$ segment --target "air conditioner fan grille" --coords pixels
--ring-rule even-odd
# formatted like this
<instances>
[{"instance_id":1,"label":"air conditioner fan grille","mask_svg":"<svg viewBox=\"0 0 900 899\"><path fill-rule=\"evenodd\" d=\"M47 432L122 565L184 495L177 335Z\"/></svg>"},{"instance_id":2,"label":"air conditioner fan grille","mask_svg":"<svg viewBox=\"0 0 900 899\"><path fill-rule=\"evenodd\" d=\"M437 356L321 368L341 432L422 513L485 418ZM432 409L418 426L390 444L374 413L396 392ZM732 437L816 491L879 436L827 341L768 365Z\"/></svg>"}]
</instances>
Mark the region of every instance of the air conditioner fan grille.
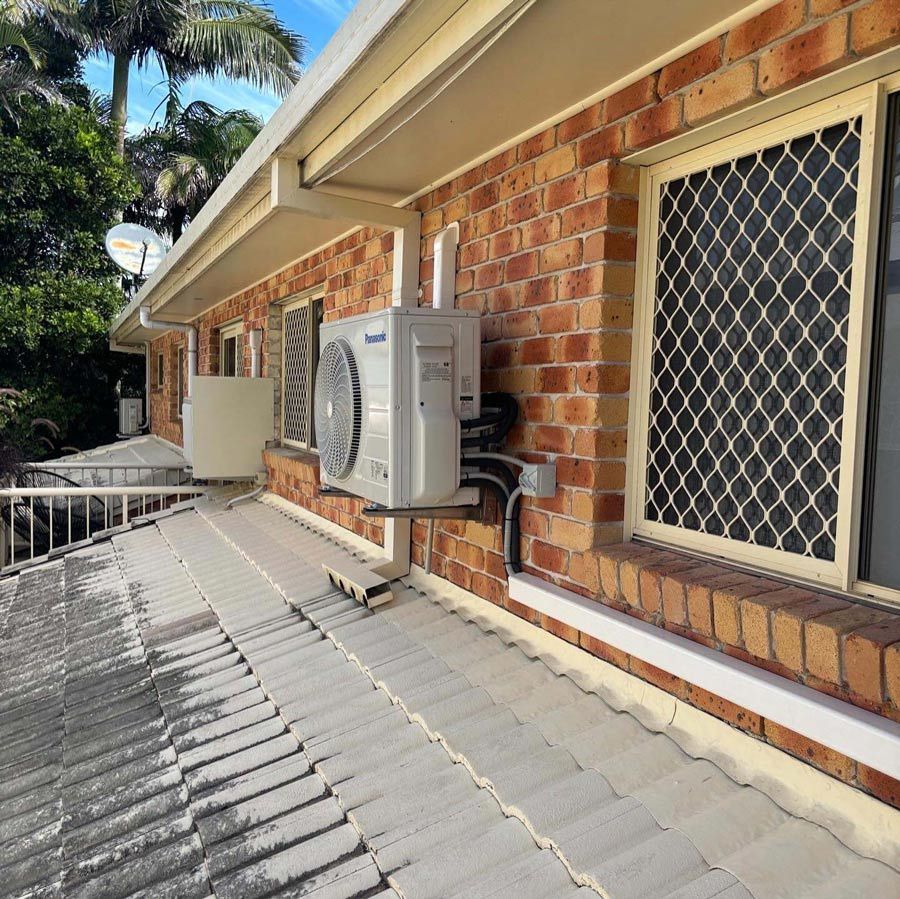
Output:
<instances>
[{"instance_id":1,"label":"air conditioner fan grille","mask_svg":"<svg viewBox=\"0 0 900 899\"><path fill-rule=\"evenodd\" d=\"M357 364L349 343L343 338L337 338L326 345L320 357L316 376L315 393L315 429L321 464L327 474L335 479L346 479L353 471L358 453L362 423L362 401L361 384Z\"/></svg>"}]
</instances>

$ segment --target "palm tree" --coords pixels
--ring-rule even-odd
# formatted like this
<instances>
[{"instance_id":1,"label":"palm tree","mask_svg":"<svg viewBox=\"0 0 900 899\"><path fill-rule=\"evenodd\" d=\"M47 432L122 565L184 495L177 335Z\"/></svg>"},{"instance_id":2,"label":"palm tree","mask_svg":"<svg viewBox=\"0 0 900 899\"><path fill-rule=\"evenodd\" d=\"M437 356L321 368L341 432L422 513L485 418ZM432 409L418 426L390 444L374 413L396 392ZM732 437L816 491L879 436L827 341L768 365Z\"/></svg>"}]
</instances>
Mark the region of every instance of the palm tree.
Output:
<instances>
[{"instance_id":1,"label":"palm tree","mask_svg":"<svg viewBox=\"0 0 900 899\"><path fill-rule=\"evenodd\" d=\"M59 8L56 0L41 4L35 0L0 0L0 109L15 120L15 109L26 97L39 98L54 102L66 102L55 84L41 72L46 60L46 53L42 45L47 22L46 17L51 15Z\"/></svg>"},{"instance_id":2,"label":"palm tree","mask_svg":"<svg viewBox=\"0 0 900 899\"><path fill-rule=\"evenodd\" d=\"M155 188L156 196L164 206L173 210L172 239L177 241L187 220L194 217L263 127L261 119L246 110L234 110L222 112L205 102L197 101L188 105L173 122L171 150L167 165L158 175Z\"/></svg>"},{"instance_id":3,"label":"palm tree","mask_svg":"<svg viewBox=\"0 0 900 899\"><path fill-rule=\"evenodd\" d=\"M262 128L262 120L246 110L221 111L207 102L195 101L182 109L176 98L167 109L166 122L128 140L127 154L131 168L142 187L142 198L126 215L143 224L169 232L173 242L179 238L187 222L195 216Z\"/></svg>"},{"instance_id":4,"label":"palm tree","mask_svg":"<svg viewBox=\"0 0 900 899\"><path fill-rule=\"evenodd\" d=\"M244 80L262 89L273 89L283 96L297 80L306 49L305 40L288 30L269 7L255 0L77 0L77 16L68 26L79 29L87 50L109 54L113 58L112 119L119 128L119 151L123 152L129 73L132 62L142 69L153 60L160 66L170 86L176 90L187 79L196 75Z\"/></svg>"}]
</instances>

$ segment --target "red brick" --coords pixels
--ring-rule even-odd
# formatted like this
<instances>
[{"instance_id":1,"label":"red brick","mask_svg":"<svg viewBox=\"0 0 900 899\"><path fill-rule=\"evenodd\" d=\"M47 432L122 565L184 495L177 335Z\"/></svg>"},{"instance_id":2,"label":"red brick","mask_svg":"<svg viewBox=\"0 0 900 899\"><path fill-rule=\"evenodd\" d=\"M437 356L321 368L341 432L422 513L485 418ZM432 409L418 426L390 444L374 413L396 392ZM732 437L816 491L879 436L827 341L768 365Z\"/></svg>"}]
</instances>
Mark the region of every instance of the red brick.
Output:
<instances>
[{"instance_id":1,"label":"red brick","mask_svg":"<svg viewBox=\"0 0 900 899\"><path fill-rule=\"evenodd\" d=\"M557 291L557 277L552 275L539 278L535 278L520 286L520 296L522 307L528 307L548 303L556 299Z\"/></svg>"},{"instance_id":2,"label":"red brick","mask_svg":"<svg viewBox=\"0 0 900 899\"><path fill-rule=\"evenodd\" d=\"M504 268L502 262L492 262L494 263L483 264L475 269L475 278L474 285L476 290L498 285L503 282Z\"/></svg>"},{"instance_id":3,"label":"red brick","mask_svg":"<svg viewBox=\"0 0 900 899\"><path fill-rule=\"evenodd\" d=\"M559 546L568 549L579 551L584 551L592 548L594 537L593 525L559 517L551 518L550 533L550 540Z\"/></svg>"},{"instance_id":4,"label":"red brick","mask_svg":"<svg viewBox=\"0 0 900 899\"><path fill-rule=\"evenodd\" d=\"M539 257L537 251L533 251L520 254L512 257L507 260L505 268L505 278L506 282L513 282L533 277L537 274L539 265Z\"/></svg>"},{"instance_id":5,"label":"red brick","mask_svg":"<svg viewBox=\"0 0 900 899\"><path fill-rule=\"evenodd\" d=\"M900 615L888 620L862 628L849 634L845 639L843 649L843 669L846 685L853 692L874 703L881 703L884 699L884 653L887 646L900 642Z\"/></svg>"},{"instance_id":6,"label":"red brick","mask_svg":"<svg viewBox=\"0 0 900 899\"><path fill-rule=\"evenodd\" d=\"M576 165L575 151L572 144L566 143L549 153L537 159L534 164L533 183L539 184L557 179L572 172Z\"/></svg>"},{"instance_id":7,"label":"red brick","mask_svg":"<svg viewBox=\"0 0 900 899\"><path fill-rule=\"evenodd\" d=\"M756 89L756 63L747 62L695 84L686 95L684 102L684 114L686 122L692 126L725 114L744 108L754 102L758 96Z\"/></svg>"},{"instance_id":8,"label":"red brick","mask_svg":"<svg viewBox=\"0 0 900 899\"><path fill-rule=\"evenodd\" d=\"M780 748L842 780L851 781L855 775L856 763L842 754L770 720L766 720L764 725L765 737L772 744Z\"/></svg>"},{"instance_id":9,"label":"red brick","mask_svg":"<svg viewBox=\"0 0 900 899\"><path fill-rule=\"evenodd\" d=\"M511 199L507 205L506 218L510 224L517 224L539 216L542 211L542 199L543 191L539 189Z\"/></svg>"},{"instance_id":10,"label":"red brick","mask_svg":"<svg viewBox=\"0 0 900 899\"><path fill-rule=\"evenodd\" d=\"M847 15L827 21L813 29L802 34L765 52L760 59L758 81L760 90L766 94L774 94L836 69L847 59L847 36L848 28Z\"/></svg>"},{"instance_id":11,"label":"red brick","mask_svg":"<svg viewBox=\"0 0 900 899\"><path fill-rule=\"evenodd\" d=\"M592 360L598 357L600 343L598 334L577 333L575 334L568 334L560 338L557 345L557 362L576 362Z\"/></svg>"},{"instance_id":12,"label":"red brick","mask_svg":"<svg viewBox=\"0 0 900 899\"><path fill-rule=\"evenodd\" d=\"M682 133L685 129L682 117L682 96L673 95L656 105L638 113L627 121L625 139L628 148L637 149L651 145Z\"/></svg>"},{"instance_id":13,"label":"red brick","mask_svg":"<svg viewBox=\"0 0 900 899\"><path fill-rule=\"evenodd\" d=\"M534 163L529 163L504 173L500 178L499 195L500 200L505 200L521 194L530 188L534 183Z\"/></svg>"},{"instance_id":14,"label":"red brick","mask_svg":"<svg viewBox=\"0 0 900 899\"><path fill-rule=\"evenodd\" d=\"M686 587L688 623L693 630L702 635L710 638L714 637L712 594L716 590L724 587L733 586L746 580L746 576L736 573L725 573L697 583L689 583Z\"/></svg>"},{"instance_id":15,"label":"red brick","mask_svg":"<svg viewBox=\"0 0 900 899\"><path fill-rule=\"evenodd\" d=\"M741 628L744 645L748 652L761 659L772 659L772 613L782 607L799 604L812 598L811 593L793 588L786 588L745 598L740 602Z\"/></svg>"},{"instance_id":16,"label":"red brick","mask_svg":"<svg viewBox=\"0 0 900 899\"><path fill-rule=\"evenodd\" d=\"M783 0L783 2L737 26L728 33L725 44L725 62L729 63L755 52L761 48L799 28L803 24L805 0Z\"/></svg>"},{"instance_id":17,"label":"red brick","mask_svg":"<svg viewBox=\"0 0 900 899\"><path fill-rule=\"evenodd\" d=\"M851 46L854 52L861 55L868 55L895 45L900 41L900 0L876 0L868 5L852 12L851 25Z\"/></svg>"},{"instance_id":18,"label":"red brick","mask_svg":"<svg viewBox=\"0 0 900 899\"><path fill-rule=\"evenodd\" d=\"M688 684L680 678L642 660L632 657L630 664L631 673L669 693L681 698L685 697Z\"/></svg>"},{"instance_id":19,"label":"red brick","mask_svg":"<svg viewBox=\"0 0 900 899\"><path fill-rule=\"evenodd\" d=\"M526 341L522 344L520 354L521 364L529 365L540 364L544 364L552 361L554 357L555 341L553 338L537 338Z\"/></svg>"},{"instance_id":20,"label":"red brick","mask_svg":"<svg viewBox=\"0 0 900 899\"><path fill-rule=\"evenodd\" d=\"M661 590L663 614L667 621L681 625L687 625L687 611L686 592L688 586L704 580L722 576L726 573L724 569L700 563L681 570L666 574L662 579Z\"/></svg>"},{"instance_id":21,"label":"red brick","mask_svg":"<svg viewBox=\"0 0 900 899\"><path fill-rule=\"evenodd\" d=\"M860 784L871 793L884 802L896 808L900 808L900 781L865 765L857 763L857 777Z\"/></svg>"},{"instance_id":22,"label":"red brick","mask_svg":"<svg viewBox=\"0 0 900 899\"><path fill-rule=\"evenodd\" d=\"M599 363L592 365L578 367L577 380L579 388L586 393L624 393L629 390L630 382L630 367L623 365Z\"/></svg>"},{"instance_id":23,"label":"red brick","mask_svg":"<svg viewBox=\"0 0 900 899\"><path fill-rule=\"evenodd\" d=\"M848 603L826 596L815 596L808 601L778 609L773 613L772 634L775 658L794 672L800 674L806 670L804 632L805 622L813 618L849 607Z\"/></svg>"},{"instance_id":24,"label":"red brick","mask_svg":"<svg viewBox=\"0 0 900 899\"><path fill-rule=\"evenodd\" d=\"M469 196L469 205L470 213L473 214L480 212L498 203L500 196L499 185L495 182L488 182L473 190Z\"/></svg>"},{"instance_id":25,"label":"red brick","mask_svg":"<svg viewBox=\"0 0 900 899\"><path fill-rule=\"evenodd\" d=\"M518 160L521 162L528 161L547 152L556 145L556 128L550 128L528 139L521 144L518 149Z\"/></svg>"},{"instance_id":26,"label":"red brick","mask_svg":"<svg viewBox=\"0 0 900 899\"><path fill-rule=\"evenodd\" d=\"M691 704L740 729L759 736L763 734L763 719L759 715L729 701L717 695L695 685L688 683L686 687L684 699Z\"/></svg>"},{"instance_id":27,"label":"red brick","mask_svg":"<svg viewBox=\"0 0 900 899\"><path fill-rule=\"evenodd\" d=\"M602 231L590 235L585 239L584 258L585 263L610 260L615 261L634 262L636 258L636 238L634 234L617 231Z\"/></svg>"},{"instance_id":28,"label":"red brick","mask_svg":"<svg viewBox=\"0 0 900 899\"><path fill-rule=\"evenodd\" d=\"M529 248L553 242L559 239L561 230L561 218L559 214L552 214L526 223L521 230L523 247Z\"/></svg>"},{"instance_id":29,"label":"red brick","mask_svg":"<svg viewBox=\"0 0 900 899\"><path fill-rule=\"evenodd\" d=\"M601 161L621 156L624 148L623 139L623 130L621 125L614 125L602 129L579 140L576 149L577 162L580 167L585 168Z\"/></svg>"},{"instance_id":30,"label":"red brick","mask_svg":"<svg viewBox=\"0 0 900 899\"><path fill-rule=\"evenodd\" d=\"M740 603L743 598L779 589L780 585L761 578L749 578L742 583L717 589L712 593L715 635L718 639L727 644L738 646L742 644L741 631Z\"/></svg>"},{"instance_id":31,"label":"red brick","mask_svg":"<svg viewBox=\"0 0 900 899\"><path fill-rule=\"evenodd\" d=\"M518 228L512 228L500 232L490 238L489 245L489 255L491 259L496 259L501 257L508 256L519 250L521 242L521 234Z\"/></svg>"},{"instance_id":32,"label":"red brick","mask_svg":"<svg viewBox=\"0 0 900 899\"><path fill-rule=\"evenodd\" d=\"M503 316L503 335L508 338L532 336L536 334L537 330L537 321L535 313L526 311L510 312Z\"/></svg>"},{"instance_id":33,"label":"red brick","mask_svg":"<svg viewBox=\"0 0 900 899\"><path fill-rule=\"evenodd\" d=\"M554 405L554 419L558 422L563 424L581 426L591 426L595 424L599 415L599 404L598 399L578 396L558 398Z\"/></svg>"},{"instance_id":34,"label":"red brick","mask_svg":"<svg viewBox=\"0 0 900 899\"><path fill-rule=\"evenodd\" d=\"M649 75L610 96L605 100L604 116L605 122L613 122L655 101L657 97L656 90L656 75Z\"/></svg>"},{"instance_id":35,"label":"red brick","mask_svg":"<svg viewBox=\"0 0 900 899\"><path fill-rule=\"evenodd\" d=\"M581 637L581 647L598 658L626 671L628 670L630 658L627 653L620 650L589 635L582 632Z\"/></svg>"},{"instance_id":36,"label":"red brick","mask_svg":"<svg viewBox=\"0 0 900 899\"><path fill-rule=\"evenodd\" d=\"M530 548L530 560L532 564L544 570L562 574L565 574L568 568L568 553L559 547L537 540L532 540Z\"/></svg>"},{"instance_id":37,"label":"red brick","mask_svg":"<svg viewBox=\"0 0 900 899\"><path fill-rule=\"evenodd\" d=\"M610 298L609 297L590 300L582 304L580 309L579 320L581 327L587 330L598 328L621 329L627 329L631 327L633 318L633 302L629 299Z\"/></svg>"},{"instance_id":38,"label":"red brick","mask_svg":"<svg viewBox=\"0 0 900 899\"><path fill-rule=\"evenodd\" d=\"M580 636L580 632L573 627L544 614L540 615L540 624L541 628L566 641L575 645L579 645Z\"/></svg>"},{"instance_id":39,"label":"red brick","mask_svg":"<svg viewBox=\"0 0 900 899\"><path fill-rule=\"evenodd\" d=\"M806 666L809 673L827 682L839 685L843 685L841 658L841 643L844 635L858 629L890 619L892 614L855 604L846 609L833 612L805 622Z\"/></svg>"},{"instance_id":40,"label":"red brick","mask_svg":"<svg viewBox=\"0 0 900 899\"><path fill-rule=\"evenodd\" d=\"M576 369L571 366L557 366L540 369L538 380L538 389L544 393L569 393L574 391L576 380Z\"/></svg>"},{"instance_id":41,"label":"red brick","mask_svg":"<svg viewBox=\"0 0 900 899\"><path fill-rule=\"evenodd\" d=\"M589 196L607 193L627 194L635 197L639 191L640 171L638 167L610 159L606 159L591 166L587 173L586 189Z\"/></svg>"},{"instance_id":42,"label":"red brick","mask_svg":"<svg viewBox=\"0 0 900 899\"><path fill-rule=\"evenodd\" d=\"M474 573L472 577L471 588L474 593L496 605L502 605L504 600L506 591L504 583L492 577L489 577L481 573Z\"/></svg>"},{"instance_id":43,"label":"red brick","mask_svg":"<svg viewBox=\"0 0 900 899\"><path fill-rule=\"evenodd\" d=\"M658 84L658 92L661 97L680 89L714 71L719 67L722 57L722 40L717 37L675 61L665 66L660 73Z\"/></svg>"},{"instance_id":44,"label":"red brick","mask_svg":"<svg viewBox=\"0 0 900 899\"><path fill-rule=\"evenodd\" d=\"M572 452L573 437L571 431L565 428L546 426L542 426L535 429L534 438L534 449L540 452L546 452L560 454L567 454Z\"/></svg>"},{"instance_id":45,"label":"red brick","mask_svg":"<svg viewBox=\"0 0 900 899\"><path fill-rule=\"evenodd\" d=\"M810 5L810 12L811 16L818 17L829 15L857 2L857 0L811 0Z\"/></svg>"},{"instance_id":46,"label":"red brick","mask_svg":"<svg viewBox=\"0 0 900 899\"><path fill-rule=\"evenodd\" d=\"M888 698L895 706L900 707L900 644L894 644L885 650L884 664L885 668L885 681L886 691Z\"/></svg>"},{"instance_id":47,"label":"red brick","mask_svg":"<svg viewBox=\"0 0 900 899\"><path fill-rule=\"evenodd\" d=\"M569 304L552 304L541 308L539 312L539 325L541 333L557 333L573 331L577 326L578 308L575 303Z\"/></svg>"},{"instance_id":48,"label":"red brick","mask_svg":"<svg viewBox=\"0 0 900 899\"><path fill-rule=\"evenodd\" d=\"M560 143L567 143L590 131L594 130L599 126L601 119L602 103L595 103L561 123L558 128L557 136Z\"/></svg>"},{"instance_id":49,"label":"red brick","mask_svg":"<svg viewBox=\"0 0 900 899\"><path fill-rule=\"evenodd\" d=\"M584 173L578 172L551 183L543 191L543 207L545 211L550 212L572 205L584 199L585 193L585 178Z\"/></svg>"},{"instance_id":50,"label":"red brick","mask_svg":"<svg viewBox=\"0 0 900 899\"><path fill-rule=\"evenodd\" d=\"M581 264L583 248L582 240L576 239L571 239L546 248L542 251L541 256L540 268L542 273L550 272L573 267Z\"/></svg>"}]
</instances>

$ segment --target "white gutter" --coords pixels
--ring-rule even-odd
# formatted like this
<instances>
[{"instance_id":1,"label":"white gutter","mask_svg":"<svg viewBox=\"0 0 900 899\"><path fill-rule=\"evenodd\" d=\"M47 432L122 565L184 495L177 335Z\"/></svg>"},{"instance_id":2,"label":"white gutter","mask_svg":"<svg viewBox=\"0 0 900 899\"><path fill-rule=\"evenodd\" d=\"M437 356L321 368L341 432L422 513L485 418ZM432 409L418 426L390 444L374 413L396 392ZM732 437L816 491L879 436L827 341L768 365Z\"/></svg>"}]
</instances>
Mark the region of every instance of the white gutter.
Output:
<instances>
[{"instance_id":1,"label":"white gutter","mask_svg":"<svg viewBox=\"0 0 900 899\"><path fill-rule=\"evenodd\" d=\"M149 306L141 305L139 311L141 326L147 329L168 331L173 330L187 334L188 349L188 388L187 393L190 397L193 393L192 387L193 380L197 373L197 359L198 351L197 329L192 325L180 322L151 318L151 311Z\"/></svg>"},{"instance_id":2,"label":"white gutter","mask_svg":"<svg viewBox=\"0 0 900 899\"><path fill-rule=\"evenodd\" d=\"M714 650L526 574L517 574L509 578L510 598L725 699L790 729L894 778L900 778L900 724Z\"/></svg>"}]
</instances>

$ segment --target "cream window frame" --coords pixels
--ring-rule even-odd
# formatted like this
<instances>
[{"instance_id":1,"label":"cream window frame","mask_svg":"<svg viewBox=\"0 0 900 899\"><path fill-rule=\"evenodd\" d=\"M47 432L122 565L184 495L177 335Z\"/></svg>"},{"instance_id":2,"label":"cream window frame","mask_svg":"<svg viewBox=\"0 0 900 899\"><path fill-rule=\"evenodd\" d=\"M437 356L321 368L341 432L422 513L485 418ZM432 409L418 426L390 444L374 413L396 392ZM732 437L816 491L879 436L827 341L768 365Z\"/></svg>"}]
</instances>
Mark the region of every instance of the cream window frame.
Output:
<instances>
[{"instance_id":1,"label":"cream window frame","mask_svg":"<svg viewBox=\"0 0 900 899\"><path fill-rule=\"evenodd\" d=\"M240 345L240 356L236 351L235 364L235 374L228 377L243 377L243 318L230 323L224 325L219 328L219 372L220 376L226 376L222 374L222 364L225 357L225 344L227 340L236 339L236 348Z\"/></svg>"},{"instance_id":2,"label":"cream window frame","mask_svg":"<svg viewBox=\"0 0 900 899\"><path fill-rule=\"evenodd\" d=\"M324 302L324 289L316 288L299 297L295 297L280 305L282 319L280 380L281 386L280 421L279 430L282 446L288 447L318 454L317 448L312 445L314 432L313 409L313 398L316 361L313 357L313 352L316 345L316 336L314 332L313 306L317 302ZM283 320L285 313L303 307L308 307L310 324L307 337L307 409L308 433L306 441L293 440L285 437L286 383L285 373L287 364L286 353L286 343L283 326Z\"/></svg>"},{"instance_id":3,"label":"cream window frame","mask_svg":"<svg viewBox=\"0 0 900 899\"><path fill-rule=\"evenodd\" d=\"M847 91L835 97L808 105L672 158L641 168L634 334L628 438L625 534L735 563L765 573L784 576L828 588L900 601L900 592L861 584L857 579L861 517L860 498L863 477L875 278L876 272L887 94L900 87L896 74ZM647 520L645 515L651 363L660 188L663 183L706 167L856 116L861 116L861 139L845 377L835 559L829 562Z\"/></svg>"}]
</instances>

